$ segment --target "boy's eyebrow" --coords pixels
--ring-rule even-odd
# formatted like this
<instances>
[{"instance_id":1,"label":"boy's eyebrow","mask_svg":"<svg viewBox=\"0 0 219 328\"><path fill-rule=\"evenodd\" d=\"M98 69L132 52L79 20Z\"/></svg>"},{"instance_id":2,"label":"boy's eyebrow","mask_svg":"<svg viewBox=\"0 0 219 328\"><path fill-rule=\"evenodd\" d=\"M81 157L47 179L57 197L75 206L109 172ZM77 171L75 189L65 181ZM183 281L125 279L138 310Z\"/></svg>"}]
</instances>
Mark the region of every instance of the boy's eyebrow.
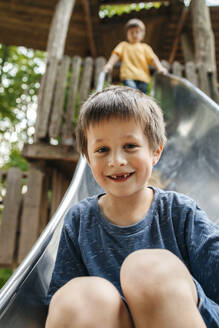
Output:
<instances>
[{"instance_id":1,"label":"boy's eyebrow","mask_svg":"<svg viewBox=\"0 0 219 328\"><path fill-rule=\"evenodd\" d=\"M94 139L94 141L92 142L96 143L100 143L107 140L107 138L97 138L99 139ZM121 137L124 138L130 138L131 139L132 138L139 139L133 134L128 134Z\"/></svg>"},{"instance_id":2,"label":"boy's eyebrow","mask_svg":"<svg viewBox=\"0 0 219 328\"><path fill-rule=\"evenodd\" d=\"M94 143L99 143L104 141L106 139L102 138L97 138L99 139L94 139Z\"/></svg>"}]
</instances>

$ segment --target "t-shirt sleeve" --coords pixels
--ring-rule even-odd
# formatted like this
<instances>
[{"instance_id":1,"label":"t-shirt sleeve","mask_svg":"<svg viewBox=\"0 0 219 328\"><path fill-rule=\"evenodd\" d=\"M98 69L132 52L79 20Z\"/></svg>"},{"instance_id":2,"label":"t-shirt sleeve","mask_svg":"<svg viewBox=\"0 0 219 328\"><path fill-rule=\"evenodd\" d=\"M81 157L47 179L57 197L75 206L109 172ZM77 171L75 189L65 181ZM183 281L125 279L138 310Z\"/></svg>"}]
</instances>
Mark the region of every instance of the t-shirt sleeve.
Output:
<instances>
[{"instance_id":1,"label":"t-shirt sleeve","mask_svg":"<svg viewBox=\"0 0 219 328\"><path fill-rule=\"evenodd\" d=\"M148 65L153 65L153 63L154 59L158 58L156 54L155 54L153 50L150 46L145 44L145 57L146 55Z\"/></svg>"},{"instance_id":2,"label":"t-shirt sleeve","mask_svg":"<svg viewBox=\"0 0 219 328\"><path fill-rule=\"evenodd\" d=\"M46 300L46 304L49 304L52 297L56 291L73 278L81 276L87 276L88 273L82 259L79 247L77 243L77 237L75 232L73 229L74 226L71 224L73 215L71 209L66 216L64 226L63 226L59 244L58 251L52 276Z\"/></svg>"},{"instance_id":3,"label":"t-shirt sleeve","mask_svg":"<svg viewBox=\"0 0 219 328\"><path fill-rule=\"evenodd\" d=\"M112 53L113 53L119 56L120 59L122 59L123 54L124 44L125 44L123 40L122 42L121 42L113 49Z\"/></svg>"},{"instance_id":4,"label":"t-shirt sleeve","mask_svg":"<svg viewBox=\"0 0 219 328\"><path fill-rule=\"evenodd\" d=\"M213 224L208 218L205 212L195 205L195 210L190 212L187 218L186 237L187 250L188 250L190 266L190 271L193 276L200 284L204 290L207 296L218 304L219 304L219 227Z\"/></svg>"}]
</instances>

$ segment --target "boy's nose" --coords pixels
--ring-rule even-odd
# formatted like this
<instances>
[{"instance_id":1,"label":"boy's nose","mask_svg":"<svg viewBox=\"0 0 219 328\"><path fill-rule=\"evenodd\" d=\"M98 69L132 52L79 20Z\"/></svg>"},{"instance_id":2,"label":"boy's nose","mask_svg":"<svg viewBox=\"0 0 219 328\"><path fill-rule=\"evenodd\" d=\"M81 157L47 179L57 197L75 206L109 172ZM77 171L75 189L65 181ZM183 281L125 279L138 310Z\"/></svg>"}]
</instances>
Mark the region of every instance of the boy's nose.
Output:
<instances>
[{"instance_id":1,"label":"boy's nose","mask_svg":"<svg viewBox=\"0 0 219 328\"><path fill-rule=\"evenodd\" d=\"M127 161L125 156L120 152L117 152L113 154L112 153L109 159L109 163L108 163L110 167L114 167L123 166L127 164Z\"/></svg>"}]
</instances>

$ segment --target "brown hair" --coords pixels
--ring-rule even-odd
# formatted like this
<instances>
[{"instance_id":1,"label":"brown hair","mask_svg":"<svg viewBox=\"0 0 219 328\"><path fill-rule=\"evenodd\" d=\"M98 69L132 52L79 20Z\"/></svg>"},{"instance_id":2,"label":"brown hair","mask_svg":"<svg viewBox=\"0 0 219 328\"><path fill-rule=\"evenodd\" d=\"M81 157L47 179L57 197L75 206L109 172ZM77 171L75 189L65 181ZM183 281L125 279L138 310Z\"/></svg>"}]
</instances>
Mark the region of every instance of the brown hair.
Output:
<instances>
[{"instance_id":1,"label":"brown hair","mask_svg":"<svg viewBox=\"0 0 219 328\"><path fill-rule=\"evenodd\" d=\"M126 33L130 28L136 27L139 27L142 31L144 36L145 32L145 25L140 19L134 18L135 19L131 19L126 23L125 28Z\"/></svg>"},{"instance_id":2,"label":"brown hair","mask_svg":"<svg viewBox=\"0 0 219 328\"><path fill-rule=\"evenodd\" d=\"M87 131L90 125L99 123L104 120L108 120L115 118L126 120L133 118L142 125L143 130L149 141L150 146L153 151L157 150L161 144L164 146L166 142L165 127L162 111L155 101L150 97L146 95L139 90L123 86L119 86L115 87L111 86L99 92L96 92L89 97L86 102L82 105L77 125L76 134L78 149L81 153L87 157Z\"/></svg>"}]
</instances>

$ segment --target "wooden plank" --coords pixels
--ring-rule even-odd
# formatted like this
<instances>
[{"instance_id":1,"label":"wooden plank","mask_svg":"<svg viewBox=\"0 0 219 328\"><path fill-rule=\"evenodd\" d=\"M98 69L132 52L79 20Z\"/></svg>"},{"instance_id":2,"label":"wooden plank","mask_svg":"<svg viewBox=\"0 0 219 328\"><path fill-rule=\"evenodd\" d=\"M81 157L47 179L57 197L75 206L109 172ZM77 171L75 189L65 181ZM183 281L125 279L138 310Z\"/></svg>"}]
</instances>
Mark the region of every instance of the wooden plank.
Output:
<instances>
[{"instance_id":1,"label":"wooden plank","mask_svg":"<svg viewBox=\"0 0 219 328\"><path fill-rule=\"evenodd\" d=\"M103 70L103 68L106 62L106 58L102 57L98 57L95 61L95 69L94 82L94 86L95 90L96 90L98 82L99 75Z\"/></svg>"},{"instance_id":2,"label":"wooden plank","mask_svg":"<svg viewBox=\"0 0 219 328\"><path fill-rule=\"evenodd\" d=\"M76 100L78 95L77 94L78 89L80 72L81 66L81 57L77 56L75 56L72 61L72 72L69 91L68 99L67 104L67 109L64 117L64 121L62 129L62 143L66 145L72 145L74 144L73 133L73 124L75 112Z\"/></svg>"},{"instance_id":3,"label":"wooden plank","mask_svg":"<svg viewBox=\"0 0 219 328\"><path fill-rule=\"evenodd\" d=\"M92 19L90 11L90 6L87 0L83 0L81 1L84 9L85 17L87 32L88 39L90 48L91 56L94 58L96 58L97 54L97 52L94 38L92 22Z\"/></svg>"},{"instance_id":4,"label":"wooden plank","mask_svg":"<svg viewBox=\"0 0 219 328\"><path fill-rule=\"evenodd\" d=\"M24 196L24 200L23 209L21 217L20 236L18 248L18 264L22 261L37 240L40 224L41 205L43 185L44 173L42 168L40 168L41 163L31 163L30 166L27 182L27 191Z\"/></svg>"},{"instance_id":5,"label":"wooden plank","mask_svg":"<svg viewBox=\"0 0 219 328\"><path fill-rule=\"evenodd\" d=\"M219 93L217 88L216 71L215 45L215 41L211 23L210 12L205 0L191 0L191 9L193 24L193 31L195 48L196 62L199 72L200 88L210 96L217 102L219 102Z\"/></svg>"},{"instance_id":6,"label":"wooden plank","mask_svg":"<svg viewBox=\"0 0 219 328\"><path fill-rule=\"evenodd\" d=\"M53 145L42 143L37 143L35 144L25 144L22 153L24 157L31 160L31 159L46 160L62 160L68 162L77 162L79 158L79 154L76 150L75 147L66 145Z\"/></svg>"},{"instance_id":7,"label":"wooden plank","mask_svg":"<svg viewBox=\"0 0 219 328\"><path fill-rule=\"evenodd\" d=\"M194 53L193 44L191 39L187 33L183 33L181 36L181 46L183 54L184 60L184 62L194 62L195 58L194 57Z\"/></svg>"},{"instance_id":8,"label":"wooden plank","mask_svg":"<svg viewBox=\"0 0 219 328\"><path fill-rule=\"evenodd\" d=\"M178 61L174 61L174 63L172 65L172 70L173 74L177 76L182 77L183 73L182 75L183 67Z\"/></svg>"},{"instance_id":9,"label":"wooden plank","mask_svg":"<svg viewBox=\"0 0 219 328\"><path fill-rule=\"evenodd\" d=\"M7 175L6 186L6 194L3 202L4 206L2 216L2 220L0 228L0 265L12 266L14 262L14 258L16 243L16 236L18 227L20 206L21 206L21 194L22 174L21 170L17 168L10 168Z\"/></svg>"},{"instance_id":10,"label":"wooden plank","mask_svg":"<svg viewBox=\"0 0 219 328\"><path fill-rule=\"evenodd\" d=\"M199 88L204 92L210 97L211 97L210 92L210 88L208 76L208 71L206 66L205 63L201 62L200 62L197 64L198 74Z\"/></svg>"},{"instance_id":11,"label":"wooden plank","mask_svg":"<svg viewBox=\"0 0 219 328\"><path fill-rule=\"evenodd\" d=\"M172 64L175 58L178 47L179 42L181 33L184 25L188 16L189 9L187 8L189 7L184 7L181 14L177 27L176 31L176 35L174 40L171 52L169 58L169 63Z\"/></svg>"},{"instance_id":12,"label":"wooden plank","mask_svg":"<svg viewBox=\"0 0 219 328\"><path fill-rule=\"evenodd\" d=\"M170 70L170 63L169 65L168 61L164 60L161 60L162 65L168 70L169 73Z\"/></svg>"},{"instance_id":13,"label":"wooden plank","mask_svg":"<svg viewBox=\"0 0 219 328\"><path fill-rule=\"evenodd\" d=\"M45 177L44 175L43 183L41 200L40 213L39 225L38 230L38 236L42 232L48 222L49 212L49 195L48 195L50 179L50 173L49 169L46 168Z\"/></svg>"},{"instance_id":14,"label":"wooden plank","mask_svg":"<svg viewBox=\"0 0 219 328\"><path fill-rule=\"evenodd\" d=\"M68 27L73 8L74 6L75 0L59 0L53 18L48 39L47 50L48 61L46 78L45 82L45 86L43 90L43 96L39 98L42 100L39 104L38 111L40 111L40 120L36 130L36 134L38 139L42 139L47 137L48 133L49 123L49 119L51 114L52 102L54 91L57 74L58 66L59 61L61 60L63 56Z\"/></svg>"},{"instance_id":15,"label":"wooden plank","mask_svg":"<svg viewBox=\"0 0 219 328\"><path fill-rule=\"evenodd\" d=\"M196 86L198 87L198 77L196 67L197 66L193 63L195 62L187 62L185 65L185 75L188 80Z\"/></svg>"},{"instance_id":16,"label":"wooden plank","mask_svg":"<svg viewBox=\"0 0 219 328\"><path fill-rule=\"evenodd\" d=\"M93 71L93 59L90 57L86 57L84 61L84 64L82 78L80 86L80 103L83 103L88 97L90 91L92 75Z\"/></svg>"},{"instance_id":17,"label":"wooden plank","mask_svg":"<svg viewBox=\"0 0 219 328\"><path fill-rule=\"evenodd\" d=\"M58 66L58 59L56 58L51 58L47 63L47 68L44 83L44 87L45 88L41 89L42 95L39 95L38 110L39 118L37 118L36 135L36 139L42 139L47 137L48 133L48 127L50 114L51 112L53 96Z\"/></svg>"},{"instance_id":18,"label":"wooden plank","mask_svg":"<svg viewBox=\"0 0 219 328\"><path fill-rule=\"evenodd\" d=\"M0 200L2 197L2 181L3 173L1 169L0 170Z\"/></svg>"},{"instance_id":19,"label":"wooden plank","mask_svg":"<svg viewBox=\"0 0 219 328\"><path fill-rule=\"evenodd\" d=\"M64 56L58 69L57 79L55 89L55 95L53 105L49 130L49 136L53 138L57 138L60 134L61 124L63 116L63 110L66 91L67 79L70 63L70 57L66 56Z\"/></svg>"},{"instance_id":20,"label":"wooden plank","mask_svg":"<svg viewBox=\"0 0 219 328\"><path fill-rule=\"evenodd\" d=\"M51 216L54 214L60 204L61 201L66 191L68 186L69 186L69 182L66 178L59 170L55 169L53 169L52 178L52 191L51 210Z\"/></svg>"}]
</instances>

